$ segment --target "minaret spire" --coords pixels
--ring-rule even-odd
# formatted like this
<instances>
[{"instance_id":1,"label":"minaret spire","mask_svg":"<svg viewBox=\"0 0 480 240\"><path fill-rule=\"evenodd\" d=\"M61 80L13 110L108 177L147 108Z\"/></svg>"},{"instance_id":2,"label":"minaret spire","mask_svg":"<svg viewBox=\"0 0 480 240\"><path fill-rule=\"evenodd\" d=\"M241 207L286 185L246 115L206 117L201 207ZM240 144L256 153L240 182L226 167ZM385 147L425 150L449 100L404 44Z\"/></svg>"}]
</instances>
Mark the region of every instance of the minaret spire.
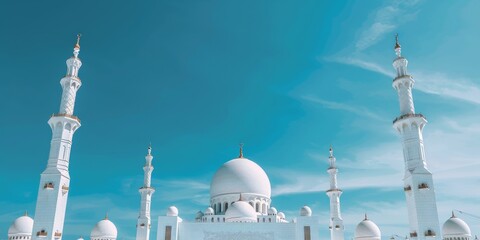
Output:
<instances>
[{"instance_id":1,"label":"minaret spire","mask_svg":"<svg viewBox=\"0 0 480 240\"><path fill-rule=\"evenodd\" d=\"M76 93L82 84L78 76L78 72L81 66L81 61L75 55L75 51L78 56L79 48L74 50L74 56L67 60L67 75L61 79L62 93L62 97L59 112L52 115L48 122L52 130L52 137L48 162L46 169L42 172L38 192L32 238L34 240L61 240L62 234L70 181L69 168L70 154L73 136L76 130L81 126L80 121L73 113L75 104Z\"/></svg>"},{"instance_id":2,"label":"minaret spire","mask_svg":"<svg viewBox=\"0 0 480 240\"><path fill-rule=\"evenodd\" d=\"M151 202L151 198L156 189L151 187L151 174L154 168L152 164L152 159L153 161L151 142L147 150L147 154L145 157L145 164L143 168L144 172L144 184L139 190L141 197L141 203L139 215L137 222L137 227L136 240L149 240L149 236L151 224L150 210Z\"/></svg>"},{"instance_id":3,"label":"minaret spire","mask_svg":"<svg viewBox=\"0 0 480 240\"><path fill-rule=\"evenodd\" d=\"M329 225L331 236L331 240L344 240L344 226L340 211L340 197L342 193L342 190L338 188L337 181L337 174L338 170L336 167L336 159L333 153L333 148L334 147L330 146L329 153L330 153L329 160L329 167L327 170L330 176L330 189L326 191L326 193L330 199L330 227Z\"/></svg>"},{"instance_id":4,"label":"minaret spire","mask_svg":"<svg viewBox=\"0 0 480 240\"><path fill-rule=\"evenodd\" d=\"M393 126L399 133L402 139L403 152L405 166L404 187L408 211L410 232L410 236L412 240L422 239L441 239L432 173L428 169L425 154L422 131L427 122L426 118L421 114L415 113L415 110L412 93L412 89L415 82L412 77L408 74L407 70L408 60L401 56L401 47L398 41L398 34L396 35L395 52L397 56L393 61L393 65L396 70L397 75L394 79L392 84L393 88L397 91L400 105L400 116L393 121Z\"/></svg>"},{"instance_id":5,"label":"minaret spire","mask_svg":"<svg viewBox=\"0 0 480 240\"><path fill-rule=\"evenodd\" d=\"M401 57L401 45L399 43L399 39L398 32L395 36L395 39L396 41L394 49L396 53L397 57Z\"/></svg>"},{"instance_id":6,"label":"minaret spire","mask_svg":"<svg viewBox=\"0 0 480 240\"><path fill-rule=\"evenodd\" d=\"M77 58L80 50L80 42L81 34L79 34L81 33L77 34L77 41L74 47L74 51L73 53L75 58Z\"/></svg>"}]
</instances>

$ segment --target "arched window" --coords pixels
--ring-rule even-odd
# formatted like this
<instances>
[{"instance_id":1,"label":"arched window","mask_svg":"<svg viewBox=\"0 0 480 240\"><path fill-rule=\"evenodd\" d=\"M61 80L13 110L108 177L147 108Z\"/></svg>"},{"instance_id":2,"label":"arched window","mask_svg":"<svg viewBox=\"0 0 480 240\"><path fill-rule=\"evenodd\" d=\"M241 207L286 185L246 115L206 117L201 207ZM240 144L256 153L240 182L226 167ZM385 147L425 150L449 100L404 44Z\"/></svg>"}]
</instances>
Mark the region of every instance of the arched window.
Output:
<instances>
[{"instance_id":1,"label":"arched window","mask_svg":"<svg viewBox=\"0 0 480 240\"><path fill-rule=\"evenodd\" d=\"M214 218L212 216L211 221L212 222L214 222Z\"/></svg>"},{"instance_id":2,"label":"arched window","mask_svg":"<svg viewBox=\"0 0 480 240\"><path fill-rule=\"evenodd\" d=\"M256 212L260 212L260 203L257 202L256 205Z\"/></svg>"},{"instance_id":3,"label":"arched window","mask_svg":"<svg viewBox=\"0 0 480 240\"><path fill-rule=\"evenodd\" d=\"M228 204L226 201L224 204L224 211L226 212L228 208Z\"/></svg>"}]
</instances>

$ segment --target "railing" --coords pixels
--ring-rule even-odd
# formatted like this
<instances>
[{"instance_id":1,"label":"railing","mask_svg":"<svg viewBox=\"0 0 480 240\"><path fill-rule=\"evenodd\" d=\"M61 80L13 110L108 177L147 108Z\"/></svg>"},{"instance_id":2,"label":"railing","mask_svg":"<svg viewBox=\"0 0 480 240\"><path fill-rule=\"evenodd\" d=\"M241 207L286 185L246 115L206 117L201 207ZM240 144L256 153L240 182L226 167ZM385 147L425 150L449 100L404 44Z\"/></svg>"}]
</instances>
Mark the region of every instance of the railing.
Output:
<instances>
[{"instance_id":1,"label":"railing","mask_svg":"<svg viewBox=\"0 0 480 240\"><path fill-rule=\"evenodd\" d=\"M393 79L393 83L394 82L399 79L406 77L412 78L411 77L411 75L407 75L409 74L405 75L399 76Z\"/></svg>"},{"instance_id":2,"label":"railing","mask_svg":"<svg viewBox=\"0 0 480 240\"><path fill-rule=\"evenodd\" d=\"M337 191L342 192L342 190L337 188L333 189L330 189L326 191L327 193L330 192Z\"/></svg>"},{"instance_id":3,"label":"railing","mask_svg":"<svg viewBox=\"0 0 480 240\"><path fill-rule=\"evenodd\" d=\"M407 114L401 115L401 116L396 118L393 120L393 124L394 124L398 121L404 119L412 117L420 117L425 118L423 114L417 113L419 114L409 113Z\"/></svg>"},{"instance_id":4,"label":"railing","mask_svg":"<svg viewBox=\"0 0 480 240\"><path fill-rule=\"evenodd\" d=\"M79 123L80 121L81 120L77 117L73 115L64 113L55 113L57 114L52 114L51 117L67 117L78 121Z\"/></svg>"},{"instance_id":5,"label":"railing","mask_svg":"<svg viewBox=\"0 0 480 240\"><path fill-rule=\"evenodd\" d=\"M81 80L78 76L68 75L68 74L63 77L69 77L73 79L77 80L81 82Z\"/></svg>"}]
</instances>

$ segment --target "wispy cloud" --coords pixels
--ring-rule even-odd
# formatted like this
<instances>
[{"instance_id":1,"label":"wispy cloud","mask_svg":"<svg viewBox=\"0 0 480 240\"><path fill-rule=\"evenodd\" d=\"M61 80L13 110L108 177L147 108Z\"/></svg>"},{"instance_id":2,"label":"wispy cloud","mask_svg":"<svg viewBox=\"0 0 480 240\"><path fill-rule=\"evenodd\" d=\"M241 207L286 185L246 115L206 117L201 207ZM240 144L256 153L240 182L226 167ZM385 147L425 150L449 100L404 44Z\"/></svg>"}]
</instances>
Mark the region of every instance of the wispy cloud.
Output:
<instances>
[{"instance_id":1,"label":"wispy cloud","mask_svg":"<svg viewBox=\"0 0 480 240\"><path fill-rule=\"evenodd\" d=\"M377 120L384 121L385 119L373 112L364 107L359 106L355 106L339 102L330 101L322 99L309 95L305 96L302 96L302 99L315 103L319 104L326 108L336 110L340 110L345 111L356 114L357 115L366 117Z\"/></svg>"},{"instance_id":2,"label":"wispy cloud","mask_svg":"<svg viewBox=\"0 0 480 240\"><path fill-rule=\"evenodd\" d=\"M428 73L417 71L414 75L415 79L420 80L415 83L415 88L423 92L436 95L465 101L476 104L480 104L480 86L471 80L463 78L453 78L441 73ZM336 62L357 67L384 75L391 78L395 77L393 70L388 70L381 65L374 62L352 57L332 57L330 58L323 58L327 61Z\"/></svg>"},{"instance_id":3,"label":"wispy cloud","mask_svg":"<svg viewBox=\"0 0 480 240\"><path fill-rule=\"evenodd\" d=\"M374 14L374 18L372 22L368 23L365 28L360 34L359 38L355 45L356 51L360 52L364 50L378 42L384 35L393 31L397 26L402 24L414 18L416 12L411 9L414 6L420 1L418 0L395 0L377 10Z\"/></svg>"},{"instance_id":4,"label":"wispy cloud","mask_svg":"<svg viewBox=\"0 0 480 240\"><path fill-rule=\"evenodd\" d=\"M350 65L357 67L377 73L384 75L388 77L393 78L395 77L394 70L387 69L380 65L376 63L357 58L351 56L349 57L331 57L323 58L323 60L331 62L335 62L343 64Z\"/></svg>"}]
</instances>

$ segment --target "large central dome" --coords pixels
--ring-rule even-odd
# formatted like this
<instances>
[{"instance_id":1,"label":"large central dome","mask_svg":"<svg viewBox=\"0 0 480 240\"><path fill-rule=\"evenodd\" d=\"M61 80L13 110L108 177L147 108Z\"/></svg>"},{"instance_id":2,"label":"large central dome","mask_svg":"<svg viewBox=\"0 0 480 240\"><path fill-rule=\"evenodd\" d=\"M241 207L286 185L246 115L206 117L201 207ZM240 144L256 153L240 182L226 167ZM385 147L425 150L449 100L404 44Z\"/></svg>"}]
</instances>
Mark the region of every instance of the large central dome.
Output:
<instances>
[{"instance_id":1,"label":"large central dome","mask_svg":"<svg viewBox=\"0 0 480 240\"><path fill-rule=\"evenodd\" d=\"M242 193L259 195L270 198L271 194L271 185L268 176L262 168L254 162L245 158L236 158L225 163L219 168L212 179L210 191L211 198L226 194L238 194Z\"/></svg>"}]
</instances>

